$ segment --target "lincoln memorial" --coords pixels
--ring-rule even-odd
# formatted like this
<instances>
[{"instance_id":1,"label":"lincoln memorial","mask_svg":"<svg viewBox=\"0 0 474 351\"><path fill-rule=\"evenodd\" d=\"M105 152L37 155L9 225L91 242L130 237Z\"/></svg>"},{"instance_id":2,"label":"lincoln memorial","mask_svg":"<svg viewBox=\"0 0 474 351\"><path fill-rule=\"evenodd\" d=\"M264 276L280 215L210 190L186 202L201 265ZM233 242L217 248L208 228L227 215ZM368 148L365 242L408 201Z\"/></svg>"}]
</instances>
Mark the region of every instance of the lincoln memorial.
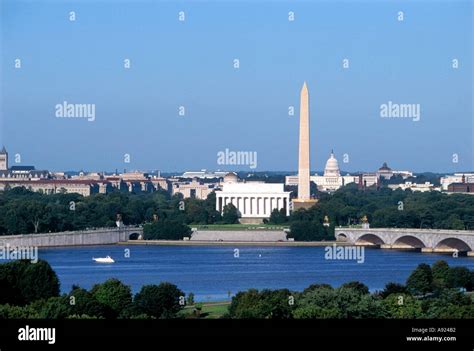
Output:
<instances>
[{"instance_id":1,"label":"lincoln memorial","mask_svg":"<svg viewBox=\"0 0 474 351\"><path fill-rule=\"evenodd\" d=\"M269 218L273 209L280 209L284 208L288 217L290 213L290 192L284 192L284 184L274 184L258 182L224 182L221 191L216 191L216 210L222 214L225 205L232 203L237 209L241 217L240 221L243 223L260 223L263 218Z\"/></svg>"}]
</instances>

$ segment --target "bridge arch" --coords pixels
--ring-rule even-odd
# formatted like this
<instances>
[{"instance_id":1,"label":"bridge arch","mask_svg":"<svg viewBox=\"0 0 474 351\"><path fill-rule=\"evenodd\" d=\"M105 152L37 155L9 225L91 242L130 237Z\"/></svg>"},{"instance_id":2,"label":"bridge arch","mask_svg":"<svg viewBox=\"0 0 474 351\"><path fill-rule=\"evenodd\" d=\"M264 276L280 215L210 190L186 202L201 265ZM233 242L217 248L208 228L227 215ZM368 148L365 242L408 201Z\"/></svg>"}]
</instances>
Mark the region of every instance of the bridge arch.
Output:
<instances>
[{"instance_id":1,"label":"bridge arch","mask_svg":"<svg viewBox=\"0 0 474 351\"><path fill-rule=\"evenodd\" d=\"M411 235L403 235L398 238L393 242L392 247L396 248L422 248L426 247L425 243L423 243L423 241L416 237Z\"/></svg>"},{"instance_id":2,"label":"bridge arch","mask_svg":"<svg viewBox=\"0 0 474 351\"><path fill-rule=\"evenodd\" d=\"M140 236L140 233L136 232L133 232L128 235L128 240L138 240Z\"/></svg>"},{"instance_id":3,"label":"bridge arch","mask_svg":"<svg viewBox=\"0 0 474 351\"><path fill-rule=\"evenodd\" d=\"M337 233L336 237L336 241L339 241L344 242L348 241L348 236L344 233Z\"/></svg>"},{"instance_id":4,"label":"bridge arch","mask_svg":"<svg viewBox=\"0 0 474 351\"><path fill-rule=\"evenodd\" d=\"M378 236L374 234L363 234L365 235L361 235L355 242L356 245L382 245L386 243Z\"/></svg>"},{"instance_id":5,"label":"bridge arch","mask_svg":"<svg viewBox=\"0 0 474 351\"><path fill-rule=\"evenodd\" d=\"M439 252L451 252L455 251L462 252L472 251L473 249L464 241L460 239L456 238L447 238L438 242L434 249Z\"/></svg>"}]
</instances>

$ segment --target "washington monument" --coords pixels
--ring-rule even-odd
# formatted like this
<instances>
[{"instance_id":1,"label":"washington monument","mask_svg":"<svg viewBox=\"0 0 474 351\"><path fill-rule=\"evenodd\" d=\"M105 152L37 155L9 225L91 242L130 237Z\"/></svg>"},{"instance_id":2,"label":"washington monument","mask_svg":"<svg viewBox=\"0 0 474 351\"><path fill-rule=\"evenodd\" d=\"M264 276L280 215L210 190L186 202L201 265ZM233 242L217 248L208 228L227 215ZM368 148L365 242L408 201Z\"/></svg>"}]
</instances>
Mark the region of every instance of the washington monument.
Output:
<instances>
[{"instance_id":1,"label":"washington monument","mask_svg":"<svg viewBox=\"0 0 474 351\"><path fill-rule=\"evenodd\" d=\"M308 208L314 205L317 201L310 198L310 131L309 108L309 94L306 82L305 81L300 93L300 114L299 137L299 154L298 177L298 198L293 200L294 209L303 208Z\"/></svg>"}]
</instances>

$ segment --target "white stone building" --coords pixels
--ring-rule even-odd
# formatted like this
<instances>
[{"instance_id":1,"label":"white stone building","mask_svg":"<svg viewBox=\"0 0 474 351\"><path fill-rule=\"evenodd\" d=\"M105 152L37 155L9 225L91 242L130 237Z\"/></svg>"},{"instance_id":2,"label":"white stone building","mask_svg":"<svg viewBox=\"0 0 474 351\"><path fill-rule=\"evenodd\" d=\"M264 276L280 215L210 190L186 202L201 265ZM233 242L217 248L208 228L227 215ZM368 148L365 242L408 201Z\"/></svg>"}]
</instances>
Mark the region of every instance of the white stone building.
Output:
<instances>
[{"instance_id":1,"label":"white stone building","mask_svg":"<svg viewBox=\"0 0 474 351\"><path fill-rule=\"evenodd\" d=\"M311 180L315 183L320 191L328 192L335 191L346 184L355 182L355 177L350 175L341 176L339 168L337 159L335 157L333 152L331 152L330 156L326 163L323 176L315 175L311 176Z\"/></svg>"},{"instance_id":2,"label":"white stone building","mask_svg":"<svg viewBox=\"0 0 474 351\"><path fill-rule=\"evenodd\" d=\"M184 172L181 176L181 178L195 178L204 179L221 178L230 172L222 171L218 171L212 172L205 169L204 169L200 171L188 171Z\"/></svg>"},{"instance_id":3,"label":"white stone building","mask_svg":"<svg viewBox=\"0 0 474 351\"><path fill-rule=\"evenodd\" d=\"M290 192L284 192L284 184L277 184L258 182L241 182L235 181L236 177L227 176L220 191L216 191L216 210L222 214L225 205L231 203L236 207L239 212L242 223L259 223L265 218L269 218L273 209L285 209L287 216L290 214Z\"/></svg>"},{"instance_id":4,"label":"white stone building","mask_svg":"<svg viewBox=\"0 0 474 351\"><path fill-rule=\"evenodd\" d=\"M435 187L433 183L428 182L422 183L404 182L406 183L398 184L389 184L388 187L389 188L393 190L400 188L400 189L405 190L409 189L414 192L416 191L420 192L439 191L442 189L439 187Z\"/></svg>"},{"instance_id":5,"label":"white stone building","mask_svg":"<svg viewBox=\"0 0 474 351\"><path fill-rule=\"evenodd\" d=\"M335 191L344 185L358 181L358 176L348 175L341 176L339 167L337 159L335 157L333 152L331 152L330 156L326 163L323 175L316 174L310 177L310 181L311 181L317 185L319 191L330 192ZM287 176L285 179L285 184L294 186L298 185L298 175L293 176Z\"/></svg>"},{"instance_id":6,"label":"white stone building","mask_svg":"<svg viewBox=\"0 0 474 351\"><path fill-rule=\"evenodd\" d=\"M408 178L413 176L413 173L410 171L401 171L393 170L389 167L388 166L386 162L384 162L382 166L376 171L377 178L383 178L388 180L392 178L394 176L400 176L404 179Z\"/></svg>"}]
</instances>

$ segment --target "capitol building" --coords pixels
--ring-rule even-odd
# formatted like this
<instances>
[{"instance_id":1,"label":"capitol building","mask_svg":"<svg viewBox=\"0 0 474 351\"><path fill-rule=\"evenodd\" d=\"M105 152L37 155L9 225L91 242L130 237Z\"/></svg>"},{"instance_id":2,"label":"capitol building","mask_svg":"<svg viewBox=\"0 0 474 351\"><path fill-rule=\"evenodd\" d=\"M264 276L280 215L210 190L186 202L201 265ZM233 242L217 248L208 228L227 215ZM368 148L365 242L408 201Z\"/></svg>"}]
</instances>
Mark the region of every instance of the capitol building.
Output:
<instances>
[{"instance_id":1,"label":"capitol building","mask_svg":"<svg viewBox=\"0 0 474 351\"><path fill-rule=\"evenodd\" d=\"M358 176L351 175L347 175L341 176L338 162L334 155L332 150L330 156L328 159L325 166L323 176L317 174L310 176L310 181L316 184L319 191L328 192L332 192L337 190L341 187L347 184L357 182L358 180ZM297 175L293 176L287 176L285 183L287 185L298 185L298 176Z\"/></svg>"},{"instance_id":2,"label":"capitol building","mask_svg":"<svg viewBox=\"0 0 474 351\"><path fill-rule=\"evenodd\" d=\"M330 156L326 163L323 175L322 176L316 175L310 177L311 181L315 183L320 191L329 192L335 191L346 184L355 182L355 176L349 175L341 176L339 167L338 162L334 155L332 150Z\"/></svg>"}]
</instances>

